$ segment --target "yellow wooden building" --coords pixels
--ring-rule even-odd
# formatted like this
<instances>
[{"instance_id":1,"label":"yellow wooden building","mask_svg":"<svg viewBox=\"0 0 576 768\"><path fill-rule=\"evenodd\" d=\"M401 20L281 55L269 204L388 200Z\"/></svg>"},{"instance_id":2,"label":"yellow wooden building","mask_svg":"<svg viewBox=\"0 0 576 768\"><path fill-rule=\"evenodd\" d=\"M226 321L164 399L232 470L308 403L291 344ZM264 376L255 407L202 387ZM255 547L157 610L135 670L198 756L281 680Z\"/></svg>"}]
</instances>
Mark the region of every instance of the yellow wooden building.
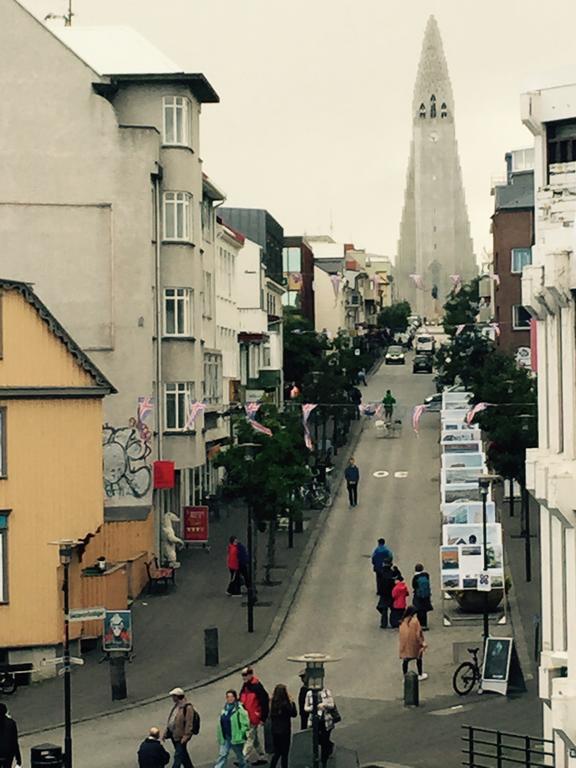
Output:
<instances>
[{"instance_id":1,"label":"yellow wooden building","mask_svg":"<svg viewBox=\"0 0 576 768\"><path fill-rule=\"evenodd\" d=\"M103 537L102 423L102 399L116 390L66 332L30 287L23 283L0 279L0 664L33 661L35 668L55 654L57 645L62 642L62 575L58 547L51 543L66 539L93 544L94 538ZM75 549L70 573L72 605L82 606L85 601L81 573L88 563L81 561L87 548L82 544ZM73 624L73 638L83 631L82 624ZM124 594L115 597L118 607L127 600ZM125 583L125 569L118 571Z\"/></svg>"}]
</instances>

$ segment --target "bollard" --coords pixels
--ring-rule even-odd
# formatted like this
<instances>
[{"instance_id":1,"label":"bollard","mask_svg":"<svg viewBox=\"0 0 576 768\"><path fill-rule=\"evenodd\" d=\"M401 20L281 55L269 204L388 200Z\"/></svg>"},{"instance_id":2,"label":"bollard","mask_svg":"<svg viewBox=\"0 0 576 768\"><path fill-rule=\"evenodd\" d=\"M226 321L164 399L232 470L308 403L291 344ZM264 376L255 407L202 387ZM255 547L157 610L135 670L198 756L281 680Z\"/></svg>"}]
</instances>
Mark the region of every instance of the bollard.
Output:
<instances>
[{"instance_id":1,"label":"bollard","mask_svg":"<svg viewBox=\"0 0 576 768\"><path fill-rule=\"evenodd\" d=\"M31 768L62 768L63 764L63 757L62 748L58 746L48 743L32 746L30 756L30 762Z\"/></svg>"},{"instance_id":2,"label":"bollard","mask_svg":"<svg viewBox=\"0 0 576 768\"><path fill-rule=\"evenodd\" d=\"M109 660L110 668L110 676L112 696L112 701L127 699L127 691L125 667L126 657L124 653L116 652L112 652Z\"/></svg>"},{"instance_id":3,"label":"bollard","mask_svg":"<svg viewBox=\"0 0 576 768\"><path fill-rule=\"evenodd\" d=\"M218 666L219 662L219 648L218 627L211 627L204 630L205 658L205 666Z\"/></svg>"},{"instance_id":4,"label":"bollard","mask_svg":"<svg viewBox=\"0 0 576 768\"><path fill-rule=\"evenodd\" d=\"M404 677L404 706L419 706L419 682L417 673L409 670Z\"/></svg>"}]
</instances>

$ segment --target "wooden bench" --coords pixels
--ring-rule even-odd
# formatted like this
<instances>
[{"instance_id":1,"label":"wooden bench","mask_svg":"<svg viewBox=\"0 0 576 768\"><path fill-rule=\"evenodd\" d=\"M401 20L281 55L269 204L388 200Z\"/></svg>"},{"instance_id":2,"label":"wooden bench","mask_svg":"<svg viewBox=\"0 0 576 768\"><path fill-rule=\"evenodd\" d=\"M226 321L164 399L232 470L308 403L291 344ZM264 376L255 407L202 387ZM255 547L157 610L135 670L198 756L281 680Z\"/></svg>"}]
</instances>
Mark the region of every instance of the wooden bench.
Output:
<instances>
[{"instance_id":1,"label":"wooden bench","mask_svg":"<svg viewBox=\"0 0 576 768\"><path fill-rule=\"evenodd\" d=\"M156 555L151 560L145 563L145 565L148 577L148 585L147 589L148 593L151 593L154 586L163 586L164 590L168 588L170 581L173 587L175 584L175 569L171 567L160 567Z\"/></svg>"}]
</instances>

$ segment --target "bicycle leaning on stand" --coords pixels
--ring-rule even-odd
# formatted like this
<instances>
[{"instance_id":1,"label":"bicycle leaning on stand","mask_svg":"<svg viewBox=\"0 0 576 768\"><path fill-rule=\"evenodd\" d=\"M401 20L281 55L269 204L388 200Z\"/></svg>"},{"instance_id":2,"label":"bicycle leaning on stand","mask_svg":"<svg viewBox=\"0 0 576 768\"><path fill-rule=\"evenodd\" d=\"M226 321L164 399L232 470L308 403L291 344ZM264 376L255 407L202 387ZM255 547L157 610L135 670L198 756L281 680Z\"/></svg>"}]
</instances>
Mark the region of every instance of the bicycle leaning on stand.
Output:
<instances>
[{"instance_id":1,"label":"bicycle leaning on stand","mask_svg":"<svg viewBox=\"0 0 576 768\"><path fill-rule=\"evenodd\" d=\"M472 657L473 661L466 661L460 664L453 674L452 683L455 693L461 696L469 694L473 689L476 684L478 684L478 694L482 693L481 684L482 677L481 672L481 667L478 660L478 654L481 648L467 648Z\"/></svg>"}]
</instances>

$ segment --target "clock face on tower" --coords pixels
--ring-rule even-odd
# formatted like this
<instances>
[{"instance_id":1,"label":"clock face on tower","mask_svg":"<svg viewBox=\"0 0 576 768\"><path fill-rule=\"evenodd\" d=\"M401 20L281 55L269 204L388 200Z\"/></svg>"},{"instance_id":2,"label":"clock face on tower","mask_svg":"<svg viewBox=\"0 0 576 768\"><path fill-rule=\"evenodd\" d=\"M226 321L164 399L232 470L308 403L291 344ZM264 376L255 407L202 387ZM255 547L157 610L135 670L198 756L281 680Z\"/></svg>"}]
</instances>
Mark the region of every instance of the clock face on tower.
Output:
<instances>
[{"instance_id":1,"label":"clock face on tower","mask_svg":"<svg viewBox=\"0 0 576 768\"><path fill-rule=\"evenodd\" d=\"M435 132L431 132L429 135L429 139L432 143L436 143L438 141L439 137L439 135Z\"/></svg>"}]
</instances>

